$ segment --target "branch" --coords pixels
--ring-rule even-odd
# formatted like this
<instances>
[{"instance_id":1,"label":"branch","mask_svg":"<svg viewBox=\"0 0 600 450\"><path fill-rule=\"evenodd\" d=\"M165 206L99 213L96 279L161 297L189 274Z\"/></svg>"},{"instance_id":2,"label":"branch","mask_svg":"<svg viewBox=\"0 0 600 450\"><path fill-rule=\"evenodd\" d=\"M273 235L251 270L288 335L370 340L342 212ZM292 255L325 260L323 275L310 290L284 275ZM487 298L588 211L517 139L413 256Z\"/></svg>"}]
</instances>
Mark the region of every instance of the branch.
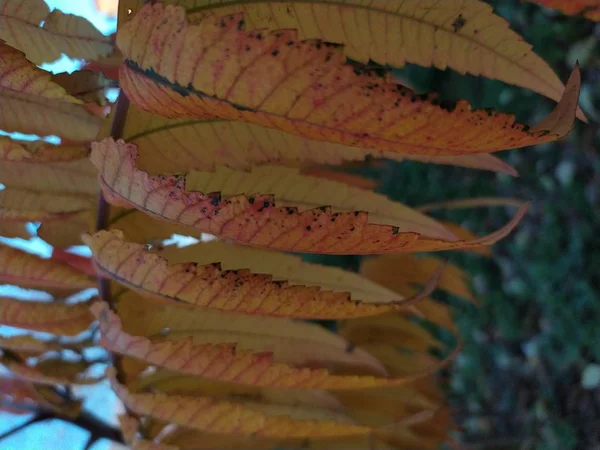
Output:
<instances>
[{"instance_id":1,"label":"branch","mask_svg":"<svg viewBox=\"0 0 600 450\"><path fill-rule=\"evenodd\" d=\"M51 418L51 415L44 412L41 412L29 420L22 424L0 435L0 441L6 439L31 425Z\"/></svg>"},{"instance_id":2,"label":"branch","mask_svg":"<svg viewBox=\"0 0 600 450\"><path fill-rule=\"evenodd\" d=\"M0 441L35 423L51 419L55 419L75 425L89 432L91 437L88 440L88 444L93 440L92 444L99 439L106 439L123 444L125 443L123 436L120 429L112 427L94 416L88 412L83 411L76 417L71 417L63 415L42 405L34 404L8 402L0 400L0 406L16 409L29 412L36 412L36 416L30 420L0 436Z\"/></svg>"}]
</instances>

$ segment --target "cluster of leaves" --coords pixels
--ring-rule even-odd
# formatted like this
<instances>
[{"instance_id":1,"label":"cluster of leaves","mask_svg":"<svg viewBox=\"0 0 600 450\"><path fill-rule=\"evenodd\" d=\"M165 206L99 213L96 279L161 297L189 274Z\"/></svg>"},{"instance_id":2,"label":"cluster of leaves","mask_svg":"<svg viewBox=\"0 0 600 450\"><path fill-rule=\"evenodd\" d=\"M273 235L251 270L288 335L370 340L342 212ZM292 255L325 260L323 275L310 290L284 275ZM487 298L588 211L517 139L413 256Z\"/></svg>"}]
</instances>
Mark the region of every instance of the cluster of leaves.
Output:
<instances>
[{"instance_id":1,"label":"cluster of leaves","mask_svg":"<svg viewBox=\"0 0 600 450\"><path fill-rule=\"evenodd\" d=\"M565 88L553 71L486 4L478 0L404 3L346 1L344 8L330 1L284 3L188 0L143 5L142 0L121 0L116 45L80 18L48 11L42 0L0 0L0 110L0 129L61 137L61 145L0 140L0 235L26 237L29 222L41 223L36 234L56 248L52 258L41 259L8 247L0 247L0 282L48 291L55 299L43 304L7 298L0 311L1 323L58 335L49 341L26 335L0 341L2 364L10 370L3 406L35 408L61 415L78 413L69 386L89 380L85 357L72 369L64 352L94 345L95 330L85 331L95 318L102 346L115 356L107 375L127 410L121 421L124 440L134 448L432 448L449 439L453 424L435 373L455 356L440 341L412 318L454 331L447 305L430 298L435 287L472 302L463 272L455 266L442 267L439 257L417 257L409 253L457 249L481 252L511 232L526 212L523 204L505 227L479 238L456 224L444 223L368 190L368 180L339 171L342 166L374 158L405 159L513 173L514 169L487 153L554 141L569 133L578 111L579 73L575 69ZM420 96L396 83L384 66L401 66L408 62L496 78L560 101L550 115L529 129L509 115L471 108L466 101L444 104L432 95ZM88 71L52 76L33 65L57 58L60 53L89 60L88 68L117 76L122 92L105 119L105 78ZM395 254L366 258L358 273L311 263L283 252L347 255ZM100 279L99 299L74 304L69 294L94 285L93 275ZM163 245L174 234L193 236L202 241L185 249ZM93 253L92 262L64 251L82 237ZM486 200L458 202L456 206L515 202ZM85 332L74 343L57 336ZM328 321L329 329L298 319ZM205 232L219 239L207 243Z\"/></svg>"}]
</instances>

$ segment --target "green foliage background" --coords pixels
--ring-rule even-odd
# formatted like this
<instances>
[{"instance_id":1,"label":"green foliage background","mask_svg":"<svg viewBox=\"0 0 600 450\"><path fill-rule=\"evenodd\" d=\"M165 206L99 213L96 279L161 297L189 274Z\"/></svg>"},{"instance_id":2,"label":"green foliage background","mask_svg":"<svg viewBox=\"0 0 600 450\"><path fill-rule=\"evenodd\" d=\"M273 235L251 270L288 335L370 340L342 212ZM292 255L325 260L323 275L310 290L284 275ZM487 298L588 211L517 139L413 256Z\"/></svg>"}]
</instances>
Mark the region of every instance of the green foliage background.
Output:
<instances>
[{"instance_id":1,"label":"green foliage background","mask_svg":"<svg viewBox=\"0 0 600 450\"><path fill-rule=\"evenodd\" d=\"M503 16L566 81L576 59L581 64L583 83L581 102L591 122L589 126L579 122L571 135L559 143L528 148L497 154L519 170L519 178L466 169L406 162L367 170L367 174L382 181L380 192L412 206L447 199L490 196L509 196L533 201L530 212L516 232L495 246L493 261L474 255L455 253L447 255L471 274L475 290L482 301L481 309L459 304L455 316L466 345L451 372L450 394L464 439L474 449L536 449L543 450L600 449L600 353L600 170L598 122L600 118L600 26L582 18L564 16L540 7L515 0L491 1L496 12ZM497 82L446 71L408 66L397 74L418 92L437 91L443 100L467 99L477 108L490 107L503 112L514 112L521 123L534 124L553 108L553 102L531 92ZM502 208L451 211L438 217L458 221L470 229L481 232L493 230L504 224L513 211ZM359 261L355 256L325 260L356 269Z\"/></svg>"}]
</instances>

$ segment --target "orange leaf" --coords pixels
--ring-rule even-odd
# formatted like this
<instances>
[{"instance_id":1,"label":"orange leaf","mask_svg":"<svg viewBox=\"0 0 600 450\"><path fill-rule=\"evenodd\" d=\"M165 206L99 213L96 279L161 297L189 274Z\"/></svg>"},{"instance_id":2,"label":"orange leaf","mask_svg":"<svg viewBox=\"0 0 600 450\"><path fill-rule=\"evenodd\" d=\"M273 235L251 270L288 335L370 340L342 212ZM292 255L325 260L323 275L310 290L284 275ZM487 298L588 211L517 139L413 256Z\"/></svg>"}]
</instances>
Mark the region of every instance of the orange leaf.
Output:
<instances>
[{"instance_id":1,"label":"orange leaf","mask_svg":"<svg viewBox=\"0 0 600 450\"><path fill-rule=\"evenodd\" d=\"M194 26L188 23L184 8L158 5L146 6L119 30L117 42L125 57L120 76L121 85L131 101L147 111L167 117L218 117L224 119L246 121L311 139L402 153L437 156L489 152L532 145L555 140L566 135L573 127L579 94L579 70L574 69L558 107L560 121L527 131L524 125L514 123L514 116L481 110L472 112L469 103L461 101L455 106L440 105L434 96L417 96L409 89L393 84L371 71L347 63L341 47L319 41L298 41L296 30L281 30L269 32L245 32L243 14L236 14L219 19L207 18ZM201 50L190 43L198 41L206 43Z\"/></svg>"},{"instance_id":2,"label":"orange leaf","mask_svg":"<svg viewBox=\"0 0 600 450\"><path fill-rule=\"evenodd\" d=\"M253 165L270 164L294 165L312 162L319 164L337 165L345 161L363 161L369 156L376 158L386 158L398 161L406 159L437 164L445 164L515 174L514 168L494 156L487 154L429 157L414 155L407 155L373 149L368 153L361 149L339 144L305 139L294 135L248 123L210 119L166 119L146 112L131 104L128 110L123 137L126 141L136 144L140 149L138 167L152 174L167 174L182 173L192 170L214 170L215 166L223 165L235 169L250 169ZM202 145L197 144L201 137Z\"/></svg>"},{"instance_id":3,"label":"orange leaf","mask_svg":"<svg viewBox=\"0 0 600 450\"><path fill-rule=\"evenodd\" d=\"M541 5L549 8L558 10L567 15L575 15L582 14L587 18L596 22L600 21L600 0L521 0L523 1L527 1Z\"/></svg>"},{"instance_id":4,"label":"orange leaf","mask_svg":"<svg viewBox=\"0 0 600 450\"><path fill-rule=\"evenodd\" d=\"M255 353L245 350L237 350L235 344L224 343L194 345L191 339L153 341L145 337L130 335L123 331L120 319L105 305L98 302L91 307L92 311L99 321L102 334L101 343L108 350L143 360L151 364L188 374L197 375L212 379L250 385L302 389L356 389L404 384L426 375L421 373L399 378L377 378L370 376L332 375L325 369L296 368L285 364L274 362L270 352ZM427 371L430 374L439 368L441 364Z\"/></svg>"},{"instance_id":5,"label":"orange leaf","mask_svg":"<svg viewBox=\"0 0 600 450\"><path fill-rule=\"evenodd\" d=\"M235 342L238 351L251 351L255 353L266 351L272 353L274 361L291 365L316 368L326 368L337 373L356 373L381 376L388 375L380 362L360 348L349 349L349 342L337 335L315 324L303 322L209 310L183 308L175 304L159 304L130 292L118 297L117 312L122 323L124 331L131 335L142 336L154 340L166 339L173 341L191 338L194 345L224 342ZM217 390L211 382L212 388L201 395L217 396ZM291 399L288 394L285 398L298 404L298 399ZM268 395L261 393L261 397L266 399ZM243 393L235 391L234 396ZM173 383L181 387L182 383Z\"/></svg>"},{"instance_id":6,"label":"orange leaf","mask_svg":"<svg viewBox=\"0 0 600 450\"><path fill-rule=\"evenodd\" d=\"M329 413L323 410L264 404L248 401L238 403L205 397L198 397L174 395L166 395L162 393L131 393L116 380L114 370L109 369L111 384L117 395L133 413L148 415L172 423L204 431L228 434L262 437L296 438L309 437L327 437L368 434L372 432L371 428L354 424L347 419L342 423L342 415ZM320 416L321 420L315 419Z\"/></svg>"},{"instance_id":7,"label":"orange leaf","mask_svg":"<svg viewBox=\"0 0 600 450\"><path fill-rule=\"evenodd\" d=\"M527 205L523 206L508 224L490 235L470 241L442 240L452 238L428 218L414 215L411 210L374 194L369 197L362 191L334 184L320 184L320 189L315 191L316 179L304 179L289 171L282 176L274 169L257 168L252 174L228 172L224 169L217 175L197 173L193 181L203 192L186 191L184 184L189 185L190 179L174 176L151 177L135 167L137 146L109 139L93 144L91 159L99 171L100 183L107 199L113 204L135 207L157 218L192 227L204 232L249 245L287 251L339 254L369 254L391 252L437 251L491 245L506 236L518 223L526 211ZM289 194L287 198L282 194L284 207L276 207L278 194L261 193L260 189L271 189L278 186ZM222 190L245 189L258 193L250 195L222 195ZM353 208L371 209L374 223L369 222L369 213L360 210L351 212ZM328 201L341 212L333 212L330 206L319 206ZM312 208L302 211L298 210L297 205ZM290 190L290 182L297 183L296 189Z\"/></svg>"},{"instance_id":8,"label":"orange leaf","mask_svg":"<svg viewBox=\"0 0 600 450\"><path fill-rule=\"evenodd\" d=\"M113 48L110 38L102 34L87 20L82 17L63 13L58 9L54 9L51 13L47 4L42 0L1 0L0 5L0 40L5 40L11 45L26 53L29 59L37 64L53 61L61 57L63 53L72 58L79 59L90 59L111 53Z\"/></svg>"},{"instance_id":9,"label":"orange leaf","mask_svg":"<svg viewBox=\"0 0 600 450\"><path fill-rule=\"evenodd\" d=\"M0 297L0 324L37 331L52 333L62 335L73 336L87 329L94 319L89 310L89 303L79 303L71 305L53 302L40 302L26 301Z\"/></svg>"},{"instance_id":10,"label":"orange leaf","mask_svg":"<svg viewBox=\"0 0 600 450\"><path fill-rule=\"evenodd\" d=\"M194 247L183 249L194 251L193 262L169 265L169 260L146 251L146 246L124 242L122 233L101 231L93 235L84 235L84 242L91 247L97 268L105 275L142 294L164 300L175 300L192 305L228 311L268 316L319 319L334 319L367 316L401 309L416 303L433 291L441 271L441 264L426 282L424 291L413 297L404 298L369 282L355 274L338 269L306 263L296 257L273 252L229 245L222 242L201 243Z\"/></svg>"}]
</instances>

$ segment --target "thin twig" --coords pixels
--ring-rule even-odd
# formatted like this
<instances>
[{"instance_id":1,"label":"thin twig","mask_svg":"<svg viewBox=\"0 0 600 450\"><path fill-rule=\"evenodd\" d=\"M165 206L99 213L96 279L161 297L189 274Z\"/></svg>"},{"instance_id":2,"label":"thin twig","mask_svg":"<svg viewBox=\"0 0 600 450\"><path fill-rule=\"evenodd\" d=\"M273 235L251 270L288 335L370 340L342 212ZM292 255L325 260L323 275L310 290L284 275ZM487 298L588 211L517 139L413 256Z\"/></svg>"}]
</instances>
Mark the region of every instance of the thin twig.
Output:
<instances>
[{"instance_id":1,"label":"thin twig","mask_svg":"<svg viewBox=\"0 0 600 450\"><path fill-rule=\"evenodd\" d=\"M28 427L33 424L49 419L51 416L45 413L39 413L29 420L22 424L0 435L0 441L4 440Z\"/></svg>"}]
</instances>

